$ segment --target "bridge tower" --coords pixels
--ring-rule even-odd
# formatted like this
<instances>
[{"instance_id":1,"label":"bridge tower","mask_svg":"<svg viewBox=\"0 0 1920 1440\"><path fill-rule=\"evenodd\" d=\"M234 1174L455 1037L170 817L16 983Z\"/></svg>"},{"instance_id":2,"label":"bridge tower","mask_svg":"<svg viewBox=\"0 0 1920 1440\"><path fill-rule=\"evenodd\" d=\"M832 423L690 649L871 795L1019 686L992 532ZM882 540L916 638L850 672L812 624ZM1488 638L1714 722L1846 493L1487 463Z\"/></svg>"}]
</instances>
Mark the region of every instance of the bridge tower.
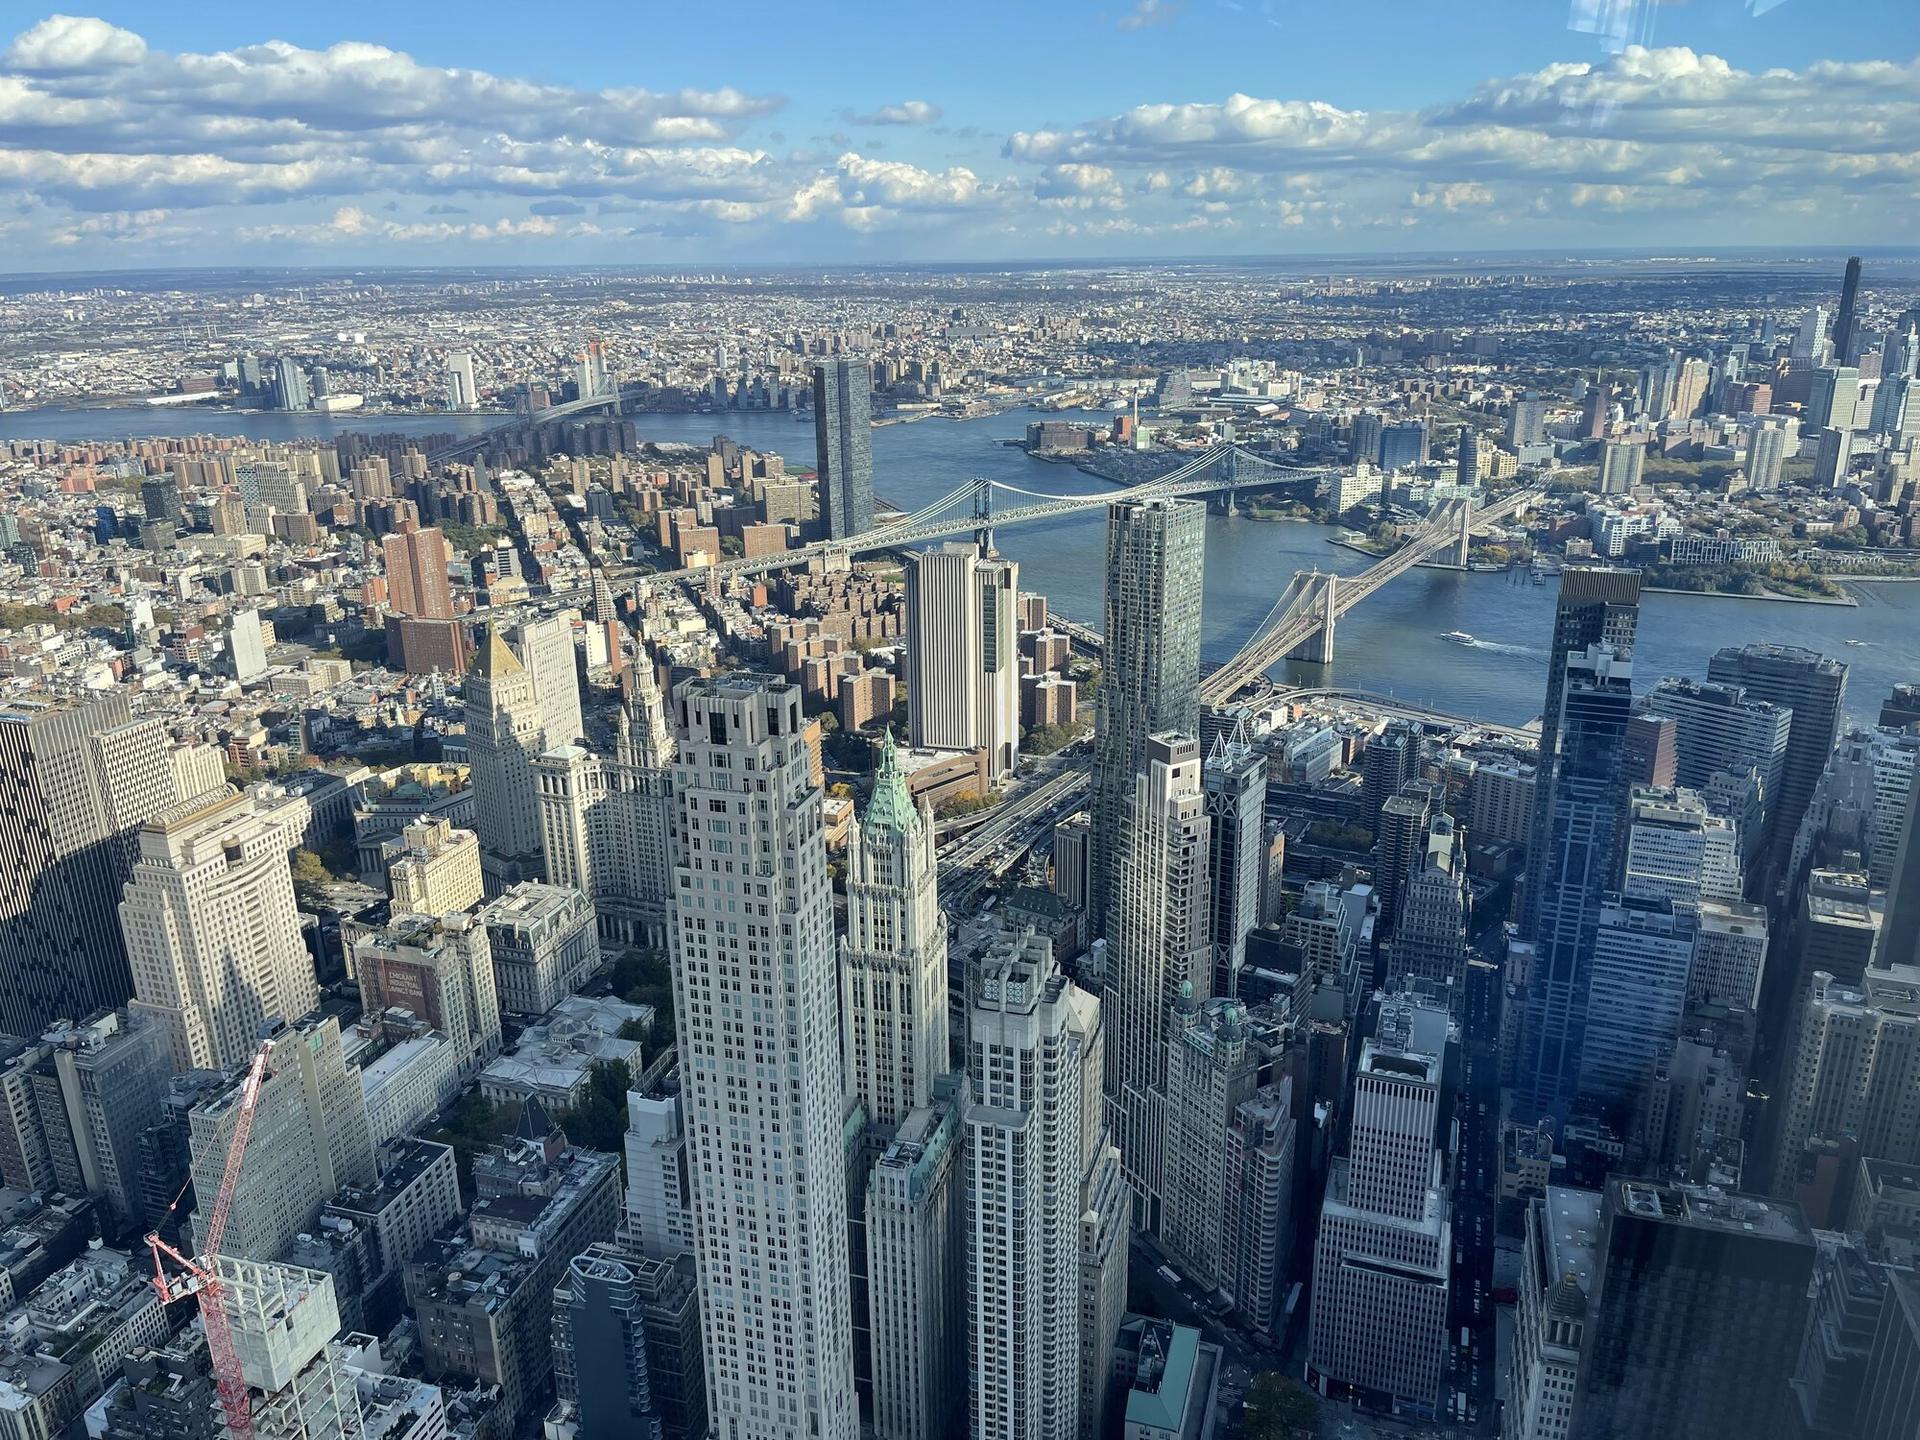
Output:
<instances>
[{"instance_id":1,"label":"bridge tower","mask_svg":"<svg viewBox=\"0 0 1920 1440\"><path fill-rule=\"evenodd\" d=\"M1239 449L1231 443L1217 463L1219 473L1226 487L1221 496L1224 514L1230 517L1236 513L1237 503L1237 485Z\"/></svg>"},{"instance_id":2,"label":"bridge tower","mask_svg":"<svg viewBox=\"0 0 1920 1440\"><path fill-rule=\"evenodd\" d=\"M974 482L973 513L975 520L974 537L978 553L983 556L993 553L992 507L993 483L988 477L980 477Z\"/></svg>"},{"instance_id":3,"label":"bridge tower","mask_svg":"<svg viewBox=\"0 0 1920 1440\"><path fill-rule=\"evenodd\" d=\"M1301 601L1300 614L1318 613L1319 622L1310 634L1286 654L1286 658L1326 665L1332 663L1334 652L1334 634L1337 615L1337 575L1315 572L1296 572L1289 584L1286 598L1290 609L1295 600Z\"/></svg>"},{"instance_id":4,"label":"bridge tower","mask_svg":"<svg viewBox=\"0 0 1920 1440\"><path fill-rule=\"evenodd\" d=\"M1454 502L1458 509L1458 520L1457 531L1452 548L1451 561L1456 568L1465 569L1469 561L1473 515L1473 507L1470 500L1463 497Z\"/></svg>"}]
</instances>

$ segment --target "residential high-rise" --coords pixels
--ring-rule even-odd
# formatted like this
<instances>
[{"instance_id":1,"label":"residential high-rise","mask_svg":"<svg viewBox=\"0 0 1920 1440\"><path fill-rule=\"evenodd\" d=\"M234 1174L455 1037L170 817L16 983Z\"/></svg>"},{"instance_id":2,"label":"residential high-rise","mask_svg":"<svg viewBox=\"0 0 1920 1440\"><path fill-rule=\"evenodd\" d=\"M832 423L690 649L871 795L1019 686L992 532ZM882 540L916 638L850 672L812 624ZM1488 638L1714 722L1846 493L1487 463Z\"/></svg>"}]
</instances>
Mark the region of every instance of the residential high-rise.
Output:
<instances>
[{"instance_id":1,"label":"residential high-rise","mask_svg":"<svg viewBox=\"0 0 1920 1440\"><path fill-rule=\"evenodd\" d=\"M1447 1011L1398 993L1381 1002L1376 1034L1362 1045L1354 1083L1349 1155L1333 1160L1321 1209L1312 1290L1307 1380L1324 1395L1353 1395L1427 1418L1439 1415L1446 1391L1451 1230L1442 1151L1446 1129L1445 1056L1452 1040Z\"/></svg>"},{"instance_id":2,"label":"residential high-rise","mask_svg":"<svg viewBox=\"0 0 1920 1440\"><path fill-rule=\"evenodd\" d=\"M1122 813L1115 884L1110 896L1107 932L1107 981L1101 1008L1107 1033L1104 1086L1108 1119L1147 1228L1156 1228L1169 1019L1175 1002L1188 991L1204 1000L1210 988L1213 968L1207 925L1209 826L1197 743L1181 734L1157 734L1146 741L1143 770L1136 776L1133 795Z\"/></svg>"},{"instance_id":3,"label":"residential high-rise","mask_svg":"<svg viewBox=\"0 0 1920 1440\"><path fill-rule=\"evenodd\" d=\"M236 611L229 624L227 636L227 654L228 668L233 677L243 685L259 680L266 675L267 661L260 611L250 607Z\"/></svg>"},{"instance_id":4,"label":"residential high-rise","mask_svg":"<svg viewBox=\"0 0 1920 1440\"><path fill-rule=\"evenodd\" d=\"M855 821L846 846L847 920L839 967L848 1101L863 1108L870 1123L896 1127L913 1111L931 1105L933 1082L949 1071L947 921L939 902L931 823L927 811L912 798L889 736L883 740L869 802Z\"/></svg>"},{"instance_id":5,"label":"residential high-rise","mask_svg":"<svg viewBox=\"0 0 1920 1440\"><path fill-rule=\"evenodd\" d=\"M973 980L968 1021L968 1072L974 1092L967 1116L970 1411L972 1440L1078 1440L1080 1433L1080 1190L1069 1182L1083 1152L1083 1036L1074 1011L1088 1000L1060 972L1046 943L1004 945L984 958Z\"/></svg>"},{"instance_id":6,"label":"residential high-rise","mask_svg":"<svg viewBox=\"0 0 1920 1440\"><path fill-rule=\"evenodd\" d=\"M696 1269L691 1255L669 1260L647 1257L625 1235L596 1243L570 1260L553 1292L553 1357L557 1401L548 1423L571 1424L580 1439L628 1434L647 1440L703 1440L707 1434L705 1377L700 1348Z\"/></svg>"},{"instance_id":7,"label":"residential high-rise","mask_svg":"<svg viewBox=\"0 0 1920 1440\"><path fill-rule=\"evenodd\" d=\"M1388 800L1400 793L1405 786L1420 776L1422 732L1410 721L1393 720L1379 733L1369 738L1361 757L1363 788L1363 809L1366 827L1377 832L1379 814Z\"/></svg>"},{"instance_id":8,"label":"residential high-rise","mask_svg":"<svg viewBox=\"0 0 1920 1440\"><path fill-rule=\"evenodd\" d=\"M452 619L454 614L449 578L452 561L452 550L438 526L397 531L383 536L381 544L387 579L389 608L397 614L426 619Z\"/></svg>"},{"instance_id":9,"label":"residential high-rise","mask_svg":"<svg viewBox=\"0 0 1920 1440\"><path fill-rule=\"evenodd\" d=\"M297 1234L312 1229L322 1207L348 1185L370 1185L376 1178L375 1146L363 1097L360 1069L345 1061L338 1021L330 1016L281 1030L272 1041L267 1077L262 1081L221 1252L241 1259L262 1260L282 1254ZM195 1105L189 1115L193 1177L199 1206L195 1233L203 1232L222 1178L239 1109L244 1078L237 1068L227 1088Z\"/></svg>"},{"instance_id":10,"label":"residential high-rise","mask_svg":"<svg viewBox=\"0 0 1920 1440\"><path fill-rule=\"evenodd\" d=\"M1549 826L1553 802L1553 759L1559 752L1559 733L1570 657L1586 654L1594 646L1605 646L1617 662L1631 662L1637 625L1640 584L1639 571L1602 567L1584 567L1566 570L1561 577L1550 646L1538 752L1541 758L1534 794L1534 807L1528 847L1529 869L1520 899L1521 933L1530 936L1537 930L1537 909L1545 879L1539 872L1547 860Z\"/></svg>"},{"instance_id":11,"label":"residential high-rise","mask_svg":"<svg viewBox=\"0 0 1920 1440\"><path fill-rule=\"evenodd\" d=\"M1749 431L1745 461L1748 487L1757 492L1768 493L1779 490L1784 465L1790 449L1798 437L1798 422L1783 418L1760 419Z\"/></svg>"},{"instance_id":12,"label":"residential high-rise","mask_svg":"<svg viewBox=\"0 0 1920 1440\"><path fill-rule=\"evenodd\" d=\"M874 509L871 445L871 370L866 360L836 357L813 365L812 377L819 499L818 508L825 537L839 540L863 533L873 527Z\"/></svg>"},{"instance_id":13,"label":"residential high-rise","mask_svg":"<svg viewBox=\"0 0 1920 1440\"><path fill-rule=\"evenodd\" d=\"M241 1376L247 1387L253 1434L260 1440L360 1440L363 1434L361 1409L354 1381L346 1371L339 1342L340 1318L332 1277L323 1272L282 1264L256 1263L228 1252L211 1261Z\"/></svg>"},{"instance_id":14,"label":"residential high-rise","mask_svg":"<svg viewBox=\"0 0 1920 1440\"><path fill-rule=\"evenodd\" d=\"M1235 996L1246 955L1246 936L1258 923L1267 849L1263 839L1267 768L1265 755L1247 743L1243 728L1217 737L1205 761L1202 777L1209 822L1209 938L1212 948L1212 995Z\"/></svg>"},{"instance_id":15,"label":"residential high-rise","mask_svg":"<svg viewBox=\"0 0 1920 1440\"><path fill-rule=\"evenodd\" d=\"M1815 1249L1811 1230L1797 1207L1717 1189L1614 1177L1603 1191L1596 1265L1598 1289L1573 1416L1574 1440L1622 1436L1779 1436L1792 1402L1788 1386L1802 1337Z\"/></svg>"},{"instance_id":16,"label":"residential high-rise","mask_svg":"<svg viewBox=\"0 0 1920 1440\"><path fill-rule=\"evenodd\" d=\"M1079 1410L1078 1440L1098 1440L1105 1435L1115 1379L1117 1336L1126 1310L1133 1196L1124 1178L1120 1152L1105 1121L1104 1076L1104 1021L1098 1001L1090 993L1075 988L1069 992L1069 1026L1080 1037L1080 1146L1078 1290Z\"/></svg>"},{"instance_id":17,"label":"residential high-rise","mask_svg":"<svg viewBox=\"0 0 1920 1440\"><path fill-rule=\"evenodd\" d=\"M533 676L496 628L492 626L464 682L466 729L474 798L474 828L480 839L488 893L497 894L515 883L542 875L543 841L534 760L546 750L545 718Z\"/></svg>"},{"instance_id":18,"label":"residential high-rise","mask_svg":"<svg viewBox=\"0 0 1920 1440\"><path fill-rule=\"evenodd\" d=\"M445 386L447 410L457 412L475 410L478 405L478 396L471 353L466 351L449 352L446 363Z\"/></svg>"},{"instance_id":19,"label":"residential high-rise","mask_svg":"<svg viewBox=\"0 0 1920 1440\"><path fill-rule=\"evenodd\" d=\"M845 1117L832 908L820 790L812 777L799 689L771 676L731 675L689 679L674 691L675 876L670 918L681 1083L694 1197L711 1420L717 1432L781 1440L852 1440L858 1431L848 1277L848 1224L842 1127Z\"/></svg>"},{"instance_id":20,"label":"residential high-rise","mask_svg":"<svg viewBox=\"0 0 1920 1440\"><path fill-rule=\"evenodd\" d=\"M1603 894L1612 883L1624 839L1626 796L1622 773L1624 738L1632 703L1630 665L1602 644L1565 660L1562 700L1554 706L1555 747L1542 753L1550 799L1538 836L1539 858L1531 867L1535 894L1531 917L1536 956L1526 987L1517 1071L1523 1107L1537 1114L1563 1115L1575 1092L1587 1018L1589 975Z\"/></svg>"},{"instance_id":21,"label":"residential high-rise","mask_svg":"<svg viewBox=\"0 0 1920 1440\"><path fill-rule=\"evenodd\" d=\"M1602 898L1598 911L1588 975L1586 1023L1579 1058L1577 1099L1590 1114L1620 1112L1638 1097L1658 1063L1666 1057L1679 1035L1698 925L1694 912L1667 899L1609 893Z\"/></svg>"},{"instance_id":22,"label":"residential high-rise","mask_svg":"<svg viewBox=\"0 0 1920 1440\"><path fill-rule=\"evenodd\" d=\"M1464 838L1457 832L1452 817L1442 812L1429 821L1424 849L1405 880L1392 946L1390 968L1394 978L1415 977L1443 986L1453 984L1455 995L1464 995L1465 966L1469 953L1468 930L1471 907Z\"/></svg>"},{"instance_id":23,"label":"residential high-rise","mask_svg":"<svg viewBox=\"0 0 1920 1440\"><path fill-rule=\"evenodd\" d=\"M1220 997L1202 1004L1194 994L1183 994L1175 1004L1168 1040L1160 1241L1183 1271L1203 1292L1234 1291L1237 1265L1230 1216L1234 1198L1227 1138L1240 1106L1254 1097L1263 1050L1255 1036L1245 1007L1235 1000Z\"/></svg>"},{"instance_id":24,"label":"residential high-rise","mask_svg":"<svg viewBox=\"0 0 1920 1440\"><path fill-rule=\"evenodd\" d=\"M1602 457L1599 478L1599 492L1603 494L1628 495L1642 483L1646 453L1646 443L1636 438L1603 441Z\"/></svg>"},{"instance_id":25,"label":"residential high-rise","mask_svg":"<svg viewBox=\"0 0 1920 1440\"><path fill-rule=\"evenodd\" d=\"M1868 969L1860 981L1846 984L1823 970L1811 976L1801 1001L1798 1030L1780 1093L1781 1116L1775 1150L1774 1193L1792 1195L1800 1181L1804 1163L1821 1140L1852 1139L1860 1154L1901 1164L1920 1163L1920 1116L1913 1099L1920 1091L1920 968L1898 966Z\"/></svg>"},{"instance_id":26,"label":"residential high-rise","mask_svg":"<svg viewBox=\"0 0 1920 1440\"><path fill-rule=\"evenodd\" d=\"M38 1035L50 1022L121 1005L133 991L127 951L114 908L131 867L138 827L182 798L177 793L164 726L158 718L134 720L126 691L112 688L78 705L19 698L0 710L0 1030L22 1036Z\"/></svg>"},{"instance_id":27,"label":"residential high-rise","mask_svg":"<svg viewBox=\"0 0 1920 1440\"><path fill-rule=\"evenodd\" d=\"M1378 904L1375 932L1375 942L1384 942L1396 933L1406 883L1415 866L1421 863L1427 842L1431 809L1431 793L1423 783L1413 782L1388 799L1382 807L1374 830L1373 859L1374 891Z\"/></svg>"},{"instance_id":28,"label":"residential high-rise","mask_svg":"<svg viewBox=\"0 0 1920 1440\"><path fill-rule=\"evenodd\" d=\"M1105 669L1097 700L1091 813L1090 922L1102 932L1109 919L1109 895L1118 858L1121 817L1144 763L1147 736L1169 731L1197 734L1200 630L1206 518L1204 507L1186 500L1154 499L1114 503L1108 507L1105 588Z\"/></svg>"},{"instance_id":29,"label":"residential high-rise","mask_svg":"<svg viewBox=\"0 0 1920 1440\"><path fill-rule=\"evenodd\" d=\"M1234 1265L1233 1305L1258 1330L1269 1335L1285 1321L1284 1304L1292 1277L1291 1262L1294 1239L1294 1168L1297 1126L1293 1111L1293 1081L1284 1077L1245 1100L1236 1108L1227 1135L1229 1249Z\"/></svg>"},{"instance_id":30,"label":"residential high-rise","mask_svg":"<svg viewBox=\"0 0 1920 1440\"><path fill-rule=\"evenodd\" d=\"M1017 596L1018 565L995 555L982 556L972 543L950 543L907 555L905 566L909 734L915 748L986 751L989 781L998 781L1011 773L1018 755L1019 679Z\"/></svg>"},{"instance_id":31,"label":"residential high-rise","mask_svg":"<svg viewBox=\"0 0 1920 1440\"><path fill-rule=\"evenodd\" d=\"M623 1144L626 1162L625 1225L634 1243L649 1257L667 1259L694 1252L695 1240L687 1146L677 1075L670 1075L643 1090L630 1088L627 1097L628 1125Z\"/></svg>"},{"instance_id":32,"label":"residential high-rise","mask_svg":"<svg viewBox=\"0 0 1920 1440\"><path fill-rule=\"evenodd\" d=\"M1784 707L1791 712L1788 740L1783 760L1777 803L1768 803L1769 880L1778 880L1784 860L1837 738L1847 676L1847 665L1803 648L1769 643L1719 649L1709 660L1708 681L1738 686L1750 697Z\"/></svg>"},{"instance_id":33,"label":"residential high-rise","mask_svg":"<svg viewBox=\"0 0 1920 1440\"><path fill-rule=\"evenodd\" d=\"M154 1018L165 1028L176 1069L216 1069L246 1063L259 1043L261 1025L273 1019L291 1023L311 1011L320 993L312 961L302 941L288 855L303 836L310 810L306 799L264 790L242 793L229 789L177 805L149 821L139 832L139 857L118 907L134 981L133 1011Z\"/></svg>"},{"instance_id":34,"label":"residential high-rise","mask_svg":"<svg viewBox=\"0 0 1920 1440\"><path fill-rule=\"evenodd\" d=\"M1862 267L1861 257L1853 256L1846 261L1840 303L1834 319L1832 342L1835 356L1843 365L1853 358L1857 299Z\"/></svg>"}]
</instances>

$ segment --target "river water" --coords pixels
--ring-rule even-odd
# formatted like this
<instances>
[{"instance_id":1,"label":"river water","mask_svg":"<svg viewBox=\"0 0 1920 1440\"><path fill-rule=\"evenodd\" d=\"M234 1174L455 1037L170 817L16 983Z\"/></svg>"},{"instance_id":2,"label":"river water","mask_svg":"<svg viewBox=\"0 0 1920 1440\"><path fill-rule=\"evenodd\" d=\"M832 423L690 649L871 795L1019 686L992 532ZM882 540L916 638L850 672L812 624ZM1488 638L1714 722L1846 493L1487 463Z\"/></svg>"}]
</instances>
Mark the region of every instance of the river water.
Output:
<instances>
[{"instance_id":1,"label":"river water","mask_svg":"<svg viewBox=\"0 0 1920 1440\"><path fill-rule=\"evenodd\" d=\"M1340 619L1331 667L1288 662L1285 679L1374 690L1503 723L1520 724L1540 713L1556 588L1498 575L1415 569ZM1714 649L1759 640L1804 645L1848 663L1848 717L1870 723L1895 682L1920 680L1920 582L1854 585L1858 608L1654 593L1643 599L1635 666L1643 690L1665 675L1703 676ZM982 474L1028 490L1057 495L1099 493L1114 487L1071 466L1041 461L999 441L1020 436L1038 412L1016 411L972 421L926 420L882 426L872 435L877 495L910 512ZM1368 558L1329 543L1325 527L1214 516L1209 519L1203 652L1210 661L1228 657L1269 609L1295 570L1315 568L1349 574L1367 567ZM321 437L349 429L393 433L474 432L490 423L485 417L387 417L121 409L0 412L0 438L115 439L148 435L243 434L264 440ZM1022 564L1022 588L1044 591L1057 611L1097 626L1102 618L1103 513L1092 511L997 533L1002 551ZM779 412L635 416L642 440L705 445L718 432L802 466L813 464L813 428ZM1439 638L1456 629L1477 637L1472 647Z\"/></svg>"}]
</instances>

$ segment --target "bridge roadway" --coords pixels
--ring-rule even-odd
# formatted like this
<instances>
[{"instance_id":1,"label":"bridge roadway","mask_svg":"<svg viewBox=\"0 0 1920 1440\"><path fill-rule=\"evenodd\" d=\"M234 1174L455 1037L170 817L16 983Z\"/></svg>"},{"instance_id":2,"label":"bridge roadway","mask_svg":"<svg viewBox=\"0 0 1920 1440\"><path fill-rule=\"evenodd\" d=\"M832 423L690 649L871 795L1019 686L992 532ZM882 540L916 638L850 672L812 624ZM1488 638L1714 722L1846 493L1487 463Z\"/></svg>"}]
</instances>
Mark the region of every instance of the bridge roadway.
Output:
<instances>
[{"instance_id":1,"label":"bridge roadway","mask_svg":"<svg viewBox=\"0 0 1920 1440\"><path fill-rule=\"evenodd\" d=\"M428 457L430 463L438 464L460 459L481 450L496 436L525 425L538 425L611 405L617 407L622 396L616 394L579 399L544 408L526 415L516 415L475 435L461 438L451 444L432 451Z\"/></svg>"}]
</instances>

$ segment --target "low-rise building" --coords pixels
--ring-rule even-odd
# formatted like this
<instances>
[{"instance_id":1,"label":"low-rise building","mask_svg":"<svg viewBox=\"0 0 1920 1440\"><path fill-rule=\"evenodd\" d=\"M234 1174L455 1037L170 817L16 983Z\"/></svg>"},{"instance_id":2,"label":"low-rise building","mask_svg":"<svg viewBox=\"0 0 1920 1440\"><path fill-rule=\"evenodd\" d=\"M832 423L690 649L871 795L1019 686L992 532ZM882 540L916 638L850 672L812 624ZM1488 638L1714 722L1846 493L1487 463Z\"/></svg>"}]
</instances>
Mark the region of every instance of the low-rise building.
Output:
<instances>
[{"instance_id":1,"label":"low-rise building","mask_svg":"<svg viewBox=\"0 0 1920 1440\"><path fill-rule=\"evenodd\" d=\"M526 1027L516 1048L489 1063L481 1074L481 1093L498 1104L537 1098L553 1111L576 1109L586 1095L595 1065L606 1063L622 1066L633 1080L642 1072L643 1041L632 1036L652 1030L653 1007L604 998L568 995L558 1003L536 1024Z\"/></svg>"}]
</instances>

